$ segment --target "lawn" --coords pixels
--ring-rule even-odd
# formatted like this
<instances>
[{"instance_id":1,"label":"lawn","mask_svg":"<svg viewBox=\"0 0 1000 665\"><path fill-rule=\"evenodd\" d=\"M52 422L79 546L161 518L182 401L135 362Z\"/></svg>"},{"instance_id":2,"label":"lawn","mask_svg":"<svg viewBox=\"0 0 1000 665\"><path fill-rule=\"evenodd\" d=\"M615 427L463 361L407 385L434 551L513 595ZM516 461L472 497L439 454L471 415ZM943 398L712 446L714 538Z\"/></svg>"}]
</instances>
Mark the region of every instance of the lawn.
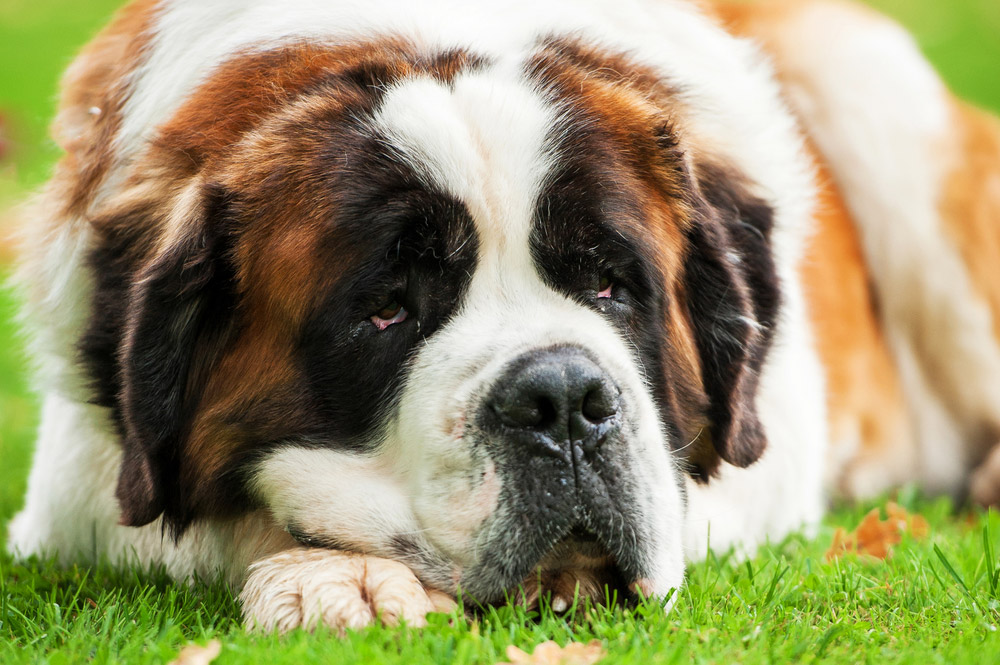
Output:
<instances>
[{"instance_id":1,"label":"lawn","mask_svg":"<svg viewBox=\"0 0 1000 665\"><path fill-rule=\"evenodd\" d=\"M561 618L544 609L540 617L506 606L474 619L438 615L425 630L373 629L346 636L296 633L284 637L247 635L240 626L238 609L229 590L217 584L177 585L156 571L116 570L107 567L62 569L42 560L19 564L0 553L0 663L169 662L187 642L222 641L218 664L245 662L292 663L493 663L504 660L508 644L527 650L551 638L558 642L599 640L608 654L602 663L751 663L780 661L838 663L1000 663L1000 516L961 508L905 490L895 498L906 508L927 517L931 531L925 539L906 537L887 561L851 555L828 562L824 557L837 526L854 527L874 504L834 508L815 537L795 536L765 548L748 562L722 555L693 566L669 616L652 602L632 610L581 607ZM0 112L9 147L6 161L0 161L0 209L43 180L58 151L44 138L58 75L71 56L119 2L112 0L0 0ZM958 94L1000 112L1000 1L872 0L911 27L929 55ZM0 292L0 525L19 508L24 490L38 405L27 389L21 347L13 322L15 304L11 294ZM0 278L10 269L0 265Z\"/></svg>"}]
</instances>

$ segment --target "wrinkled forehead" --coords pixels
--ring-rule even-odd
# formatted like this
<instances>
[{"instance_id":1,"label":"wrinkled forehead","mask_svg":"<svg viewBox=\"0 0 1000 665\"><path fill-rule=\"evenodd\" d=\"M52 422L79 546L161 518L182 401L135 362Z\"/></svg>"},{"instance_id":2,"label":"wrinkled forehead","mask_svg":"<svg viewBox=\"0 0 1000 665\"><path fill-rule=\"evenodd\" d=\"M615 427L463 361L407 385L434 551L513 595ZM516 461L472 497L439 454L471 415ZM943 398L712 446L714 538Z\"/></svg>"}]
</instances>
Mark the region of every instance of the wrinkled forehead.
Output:
<instances>
[{"instance_id":1,"label":"wrinkled forehead","mask_svg":"<svg viewBox=\"0 0 1000 665\"><path fill-rule=\"evenodd\" d=\"M557 111L518 71L489 68L459 74L450 84L425 76L404 80L392 86L374 117L374 126L383 133L403 161L432 189L448 193L467 208L479 237L480 261L489 261L504 253L509 261L512 247L527 248L536 204L553 164L551 132Z\"/></svg>"},{"instance_id":2,"label":"wrinkled forehead","mask_svg":"<svg viewBox=\"0 0 1000 665\"><path fill-rule=\"evenodd\" d=\"M237 220L242 238L236 250L240 281L282 310L292 306L294 321L319 305L313 300L350 283L373 282L374 265L399 256L409 234L416 255L433 245L448 258L468 257L480 275L537 286L536 281L563 248L604 252L612 245L646 263L671 268L682 251L680 197L662 189L678 171L656 141L662 99L650 102L659 80L647 73L625 76L631 63L595 51L581 52L572 42L542 42L521 57L494 60L466 51L420 51L407 42L391 41L342 47L303 45L236 58L193 96L162 135L177 164L223 164L221 182L233 194L230 218ZM205 114L221 100L243 113ZM245 118L263 118L251 132ZM542 249L556 242L548 262ZM293 298L275 294L315 294Z\"/></svg>"}]
</instances>

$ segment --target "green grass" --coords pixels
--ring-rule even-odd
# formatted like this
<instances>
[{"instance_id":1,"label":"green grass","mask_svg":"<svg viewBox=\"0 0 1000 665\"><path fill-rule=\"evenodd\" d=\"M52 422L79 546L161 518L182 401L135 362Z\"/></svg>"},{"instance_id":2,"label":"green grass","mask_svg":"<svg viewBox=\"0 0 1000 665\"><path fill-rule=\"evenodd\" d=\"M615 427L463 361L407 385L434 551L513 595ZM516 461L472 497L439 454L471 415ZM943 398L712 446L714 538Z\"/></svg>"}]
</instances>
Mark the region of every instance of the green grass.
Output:
<instances>
[{"instance_id":1,"label":"green grass","mask_svg":"<svg viewBox=\"0 0 1000 665\"><path fill-rule=\"evenodd\" d=\"M25 363L21 354L19 341L16 337L14 324L15 304L8 293L0 291L0 524L4 524L21 504L30 460L31 443L37 418L34 400L29 396L26 384ZM0 269L0 280L6 279L6 271ZM0 539L5 533L4 529L0 528Z\"/></svg>"},{"instance_id":2,"label":"green grass","mask_svg":"<svg viewBox=\"0 0 1000 665\"><path fill-rule=\"evenodd\" d=\"M826 564L823 558L835 525L855 526L869 506L841 507L830 514L814 539L797 536L766 548L748 562L717 556L693 567L670 615L651 603L632 611L581 608L568 620L544 611L540 618L506 606L476 620L438 615L426 630L374 629L346 636L295 634L284 637L246 635L240 626L238 609L229 590L217 584L177 585L158 572L119 571L105 566L63 569L46 560L17 563L0 553L0 663L168 662L186 642L220 638L224 649L217 663L264 662L274 665L312 661L338 663L495 663L510 643L530 651L538 642L600 639L609 653L604 663L755 663L759 662L888 663L982 663L1000 660L1000 562L1000 517L995 513L957 513L947 501L922 499L906 491L899 501L930 519L932 536L926 541L905 541L887 563L849 558ZM45 137L58 76L78 47L102 24L118 0L0 0L0 109L12 130L13 162L0 165L0 206L43 181L58 151ZM871 0L907 24L957 93L988 108L1000 111L1000 4L994 0ZM23 359L12 321L14 304L9 294L0 293L0 524L7 522L22 502L38 408L26 387Z\"/></svg>"},{"instance_id":3,"label":"green grass","mask_svg":"<svg viewBox=\"0 0 1000 665\"><path fill-rule=\"evenodd\" d=\"M12 158L9 163L0 163L0 205L8 203L26 188L35 186L44 180L59 152L47 134L47 128L53 114L59 77L77 51L102 25L116 8L122 4L121 0L0 0L0 113L4 118Z\"/></svg>"},{"instance_id":4,"label":"green grass","mask_svg":"<svg viewBox=\"0 0 1000 665\"><path fill-rule=\"evenodd\" d=\"M893 16L913 32L923 50L957 95L985 108L1000 112L1000 3L995 0L867 0L867 3Z\"/></svg>"},{"instance_id":5,"label":"green grass","mask_svg":"<svg viewBox=\"0 0 1000 665\"><path fill-rule=\"evenodd\" d=\"M458 616L433 615L430 626L420 630L376 628L346 635L294 633L285 637L249 635L240 628L238 609L229 590L218 584L177 585L156 572L118 571L107 567L62 569L44 560L21 565L0 557L0 662L70 663L90 658L99 663L161 663L170 660L186 642L220 639L224 649L217 663L266 662L271 665L306 663L491 664L499 661L510 643L529 651L539 642L600 639L609 654L603 663L766 663L773 662L969 664L990 662L985 654L1000 654L1000 567L995 554L1000 548L1000 515L978 513L957 520L948 502L909 498L902 503L925 514L932 524L932 536L926 541L905 541L887 563L849 558L826 564L823 559L832 528L825 526L817 539L794 537L765 549L751 561L715 557L692 567L672 613L666 614L653 602L632 610L581 607L567 619L544 610L540 616L504 606L476 620ZM856 523L864 513L864 506L834 511L826 524Z\"/></svg>"}]
</instances>

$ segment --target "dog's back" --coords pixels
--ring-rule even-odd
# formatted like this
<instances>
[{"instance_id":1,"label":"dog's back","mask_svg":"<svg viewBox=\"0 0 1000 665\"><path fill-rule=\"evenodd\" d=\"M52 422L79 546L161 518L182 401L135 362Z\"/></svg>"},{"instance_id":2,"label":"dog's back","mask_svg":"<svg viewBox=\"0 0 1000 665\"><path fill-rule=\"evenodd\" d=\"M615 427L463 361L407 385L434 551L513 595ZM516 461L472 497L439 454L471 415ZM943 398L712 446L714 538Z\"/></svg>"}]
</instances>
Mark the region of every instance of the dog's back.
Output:
<instances>
[{"instance_id":1,"label":"dog's back","mask_svg":"<svg viewBox=\"0 0 1000 665\"><path fill-rule=\"evenodd\" d=\"M815 238L802 268L818 343L827 371L831 432L831 456L828 473L835 488L850 496L869 496L905 482L916 481L929 490L961 495L974 467L981 467L972 482L973 498L985 504L1000 501L1000 381L1000 128L996 119L954 99L904 29L864 7L841 2L780 2L722 3L715 8L731 30L759 42L773 59L786 99L800 119L816 155L821 190Z\"/></svg>"}]
</instances>

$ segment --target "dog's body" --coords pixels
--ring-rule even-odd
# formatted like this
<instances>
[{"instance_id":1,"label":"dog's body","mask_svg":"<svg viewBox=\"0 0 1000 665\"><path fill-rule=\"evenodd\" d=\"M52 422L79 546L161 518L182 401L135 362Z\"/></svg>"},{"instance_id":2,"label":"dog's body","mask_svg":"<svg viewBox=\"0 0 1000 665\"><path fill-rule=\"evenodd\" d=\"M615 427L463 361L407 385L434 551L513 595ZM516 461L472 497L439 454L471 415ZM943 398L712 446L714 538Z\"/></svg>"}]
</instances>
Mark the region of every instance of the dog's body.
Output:
<instances>
[{"instance_id":1,"label":"dog's body","mask_svg":"<svg viewBox=\"0 0 1000 665\"><path fill-rule=\"evenodd\" d=\"M494 601L532 577L557 594L597 594L604 584L665 596L682 581L684 553L756 544L818 521L828 490L862 497L911 480L956 495L972 480L976 499L998 500L1000 280L990 273L1000 260L1000 135L993 120L956 105L900 29L859 9L822 2L704 7L690 2L402 2L134 2L82 55L69 71L55 133L67 154L34 211L22 273L44 411L26 507L10 527L15 550L162 563L176 577L221 574L241 585L252 562L262 559L245 590L246 612L264 625L285 628L318 620L313 604L331 625L363 625L376 610L417 621L443 590Z\"/></svg>"}]
</instances>

